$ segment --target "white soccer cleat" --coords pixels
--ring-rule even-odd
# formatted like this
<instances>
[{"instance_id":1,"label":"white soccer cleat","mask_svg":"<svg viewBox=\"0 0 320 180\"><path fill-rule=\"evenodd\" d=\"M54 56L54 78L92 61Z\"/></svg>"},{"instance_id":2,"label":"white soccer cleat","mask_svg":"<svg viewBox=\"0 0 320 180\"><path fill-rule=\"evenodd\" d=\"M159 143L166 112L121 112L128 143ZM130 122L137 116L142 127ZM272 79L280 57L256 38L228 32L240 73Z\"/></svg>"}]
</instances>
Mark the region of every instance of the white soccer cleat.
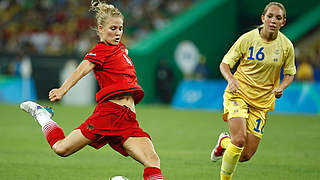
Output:
<instances>
[{"instance_id":1,"label":"white soccer cleat","mask_svg":"<svg viewBox=\"0 0 320 180\"><path fill-rule=\"evenodd\" d=\"M229 137L230 139L230 135L226 132L222 132L219 136L217 143L214 149L212 150L211 155L210 157L211 161L215 162L222 158L224 153L225 149L224 150L221 146L221 141L225 138Z\"/></svg>"},{"instance_id":2,"label":"white soccer cleat","mask_svg":"<svg viewBox=\"0 0 320 180\"><path fill-rule=\"evenodd\" d=\"M36 119L37 115L41 114L42 113L46 114L47 115L51 118L52 118L53 114L54 114L51 108L47 107L43 107L40 105L34 102L30 101L26 101L22 103L21 102L20 107L21 109L28 113Z\"/></svg>"}]
</instances>

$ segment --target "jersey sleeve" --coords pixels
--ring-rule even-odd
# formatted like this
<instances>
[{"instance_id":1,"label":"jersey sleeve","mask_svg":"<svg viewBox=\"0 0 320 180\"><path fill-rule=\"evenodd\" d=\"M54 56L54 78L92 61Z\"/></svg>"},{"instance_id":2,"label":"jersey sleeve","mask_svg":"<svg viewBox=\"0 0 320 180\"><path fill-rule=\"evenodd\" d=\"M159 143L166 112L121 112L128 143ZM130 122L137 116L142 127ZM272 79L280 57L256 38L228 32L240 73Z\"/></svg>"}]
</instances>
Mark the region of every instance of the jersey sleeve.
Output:
<instances>
[{"instance_id":1,"label":"jersey sleeve","mask_svg":"<svg viewBox=\"0 0 320 180\"><path fill-rule=\"evenodd\" d=\"M283 74L286 75L295 75L296 73L295 59L294 54L294 48L291 42L289 43L288 52L286 58L284 62L283 69Z\"/></svg>"},{"instance_id":2,"label":"jersey sleeve","mask_svg":"<svg viewBox=\"0 0 320 180\"><path fill-rule=\"evenodd\" d=\"M243 34L233 45L229 50L227 53L224 57L222 61L223 63L228 64L230 68L233 68L236 63L242 58L244 50L244 45L245 45L243 40L244 38Z\"/></svg>"},{"instance_id":3,"label":"jersey sleeve","mask_svg":"<svg viewBox=\"0 0 320 180\"><path fill-rule=\"evenodd\" d=\"M92 50L87 53L83 60L87 60L99 66L103 66L102 65L104 62L105 56L103 48L99 47L101 46L96 46L96 47L92 49Z\"/></svg>"}]
</instances>

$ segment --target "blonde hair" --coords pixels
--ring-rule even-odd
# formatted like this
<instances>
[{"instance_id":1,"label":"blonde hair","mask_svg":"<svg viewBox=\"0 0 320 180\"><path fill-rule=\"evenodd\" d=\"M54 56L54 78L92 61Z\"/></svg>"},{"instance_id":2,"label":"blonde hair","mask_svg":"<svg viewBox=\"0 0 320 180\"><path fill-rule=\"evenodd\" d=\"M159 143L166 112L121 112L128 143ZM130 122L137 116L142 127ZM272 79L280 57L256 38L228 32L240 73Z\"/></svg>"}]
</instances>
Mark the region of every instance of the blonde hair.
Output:
<instances>
[{"instance_id":1,"label":"blonde hair","mask_svg":"<svg viewBox=\"0 0 320 180\"><path fill-rule=\"evenodd\" d=\"M97 21L97 27L93 29L97 32L97 34L100 36L99 32L97 28L99 25L104 26L108 19L108 18L113 17L119 17L122 19L124 19L124 17L120 11L112 5L105 2L101 2L100 0L92 0L91 3L90 10L88 11L91 11L95 12L95 16Z\"/></svg>"},{"instance_id":2,"label":"blonde hair","mask_svg":"<svg viewBox=\"0 0 320 180\"><path fill-rule=\"evenodd\" d=\"M272 2L268 3L265 7L263 12L262 15L265 15L270 6L274 5L279 7L283 12L283 18L286 19L286 10L283 4L282 4L278 2Z\"/></svg>"}]
</instances>

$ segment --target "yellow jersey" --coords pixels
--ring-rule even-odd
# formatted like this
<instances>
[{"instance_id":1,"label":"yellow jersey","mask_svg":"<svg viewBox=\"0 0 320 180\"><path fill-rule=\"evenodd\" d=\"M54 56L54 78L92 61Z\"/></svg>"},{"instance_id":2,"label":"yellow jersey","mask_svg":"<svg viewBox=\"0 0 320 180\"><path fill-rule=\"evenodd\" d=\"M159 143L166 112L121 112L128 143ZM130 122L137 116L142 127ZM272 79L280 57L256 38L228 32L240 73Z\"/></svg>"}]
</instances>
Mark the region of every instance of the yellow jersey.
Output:
<instances>
[{"instance_id":1,"label":"yellow jersey","mask_svg":"<svg viewBox=\"0 0 320 180\"><path fill-rule=\"evenodd\" d=\"M296 71L294 53L294 48L290 40L280 32L275 40L268 42L262 39L259 33L259 27L244 34L238 39L223 58L222 62L229 65L231 69L240 59L240 63L234 75L234 76L239 82L240 90L232 96L240 97L251 106L262 109L274 110L275 96L272 91L275 87L279 86L281 69L283 66L283 75L295 75ZM228 85L225 91L230 95L229 89Z\"/></svg>"}]
</instances>

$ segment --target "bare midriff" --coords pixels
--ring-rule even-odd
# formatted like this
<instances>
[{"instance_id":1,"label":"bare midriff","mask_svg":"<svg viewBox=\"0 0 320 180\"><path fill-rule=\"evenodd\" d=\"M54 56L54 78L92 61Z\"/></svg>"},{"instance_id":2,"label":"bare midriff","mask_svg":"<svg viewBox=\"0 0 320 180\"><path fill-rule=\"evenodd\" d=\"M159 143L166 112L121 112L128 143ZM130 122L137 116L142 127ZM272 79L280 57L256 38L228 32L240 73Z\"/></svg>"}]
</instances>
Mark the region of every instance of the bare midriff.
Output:
<instances>
[{"instance_id":1,"label":"bare midriff","mask_svg":"<svg viewBox=\"0 0 320 180\"><path fill-rule=\"evenodd\" d=\"M108 100L110 101L117 104L128 108L135 113L135 105L133 96L127 95L122 96L112 97L112 98Z\"/></svg>"}]
</instances>

